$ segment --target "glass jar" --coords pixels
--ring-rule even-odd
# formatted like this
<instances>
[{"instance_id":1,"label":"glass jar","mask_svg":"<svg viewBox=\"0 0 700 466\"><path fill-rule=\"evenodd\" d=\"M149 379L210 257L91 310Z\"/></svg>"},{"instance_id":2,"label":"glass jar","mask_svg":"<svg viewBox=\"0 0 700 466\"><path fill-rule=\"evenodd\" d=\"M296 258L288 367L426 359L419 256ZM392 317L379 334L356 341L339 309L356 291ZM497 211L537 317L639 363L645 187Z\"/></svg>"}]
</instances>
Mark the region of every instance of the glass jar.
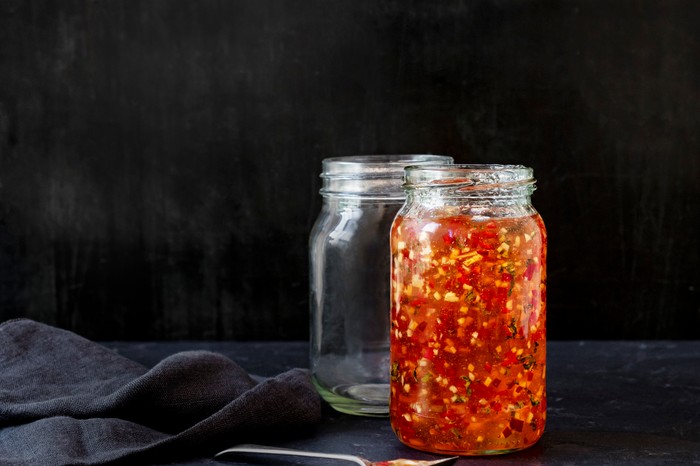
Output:
<instances>
[{"instance_id":1,"label":"glass jar","mask_svg":"<svg viewBox=\"0 0 700 466\"><path fill-rule=\"evenodd\" d=\"M322 209L310 234L310 333L311 337L310 364L313 382L324 399L339 411L352 414L383 416L388 415L389 387L389 234L392 221L405 199L402 183L405 166L412 164L452 163L452 157L433 155L379 155L329 158L323 161Z\"/></svg>"},{"instance_id":2,"label":"glass jar","mask_svg":"<svg viewBox=\"0 0 700 466\"><path fill-rule=\"evenodd\" d=\"M445 167L407 167L405 185L407 199L392 225L391 238L391 353L390 418L393 429L402 442L414 448L431 452L462 455L482 455L512 452L530 446L542 436L546 417L546 234L543 221L529 201L536 184L532 169L517 165L454 165Z\"/></svg>"}]
</instances>

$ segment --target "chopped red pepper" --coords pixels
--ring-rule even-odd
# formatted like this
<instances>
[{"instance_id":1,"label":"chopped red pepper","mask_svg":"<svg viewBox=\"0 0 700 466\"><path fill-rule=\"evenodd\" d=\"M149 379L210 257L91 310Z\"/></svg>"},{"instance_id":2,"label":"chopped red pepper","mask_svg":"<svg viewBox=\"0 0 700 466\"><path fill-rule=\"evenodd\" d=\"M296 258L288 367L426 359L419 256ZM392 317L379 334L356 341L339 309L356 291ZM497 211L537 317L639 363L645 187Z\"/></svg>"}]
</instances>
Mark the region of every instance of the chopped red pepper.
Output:
<instances>
[{"instance_id":1,"label":"chopped red pepper","mask_svg":"<svg viewBox=\"0 0 700 466\"><path fill-rule=\"evenodd\" d=\"M517 432L522 432L524 424L524 421L517 419L514 418L510 420L510 424L509 424L511 429Z\"/></svg>"}]
</instances>

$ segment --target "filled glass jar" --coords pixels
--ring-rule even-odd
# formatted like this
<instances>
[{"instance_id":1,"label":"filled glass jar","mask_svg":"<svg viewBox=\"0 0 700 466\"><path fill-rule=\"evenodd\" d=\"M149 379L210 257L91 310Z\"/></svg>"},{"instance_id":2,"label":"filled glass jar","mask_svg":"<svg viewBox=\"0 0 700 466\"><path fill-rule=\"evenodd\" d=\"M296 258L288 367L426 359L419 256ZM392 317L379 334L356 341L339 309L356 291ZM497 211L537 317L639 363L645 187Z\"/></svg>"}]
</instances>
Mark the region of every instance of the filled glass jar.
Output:
<instances>
[{"instance_id":1,"label":"filled glass jar","mask_svg":"<svg viewBox=\"0 0 700 466\"><path fill-rule=\"evenodd\" d=\"M420 450L461 455L482 455L512 452L533 445L543 434L546 418L546 264L547 240L544 222L529 200L536 186L532 169L517 165L408 166L405 173L406 201L393 222L390 241L391 253L390 417L393 430L403 443Z\"/></svg>"}]
</instances>

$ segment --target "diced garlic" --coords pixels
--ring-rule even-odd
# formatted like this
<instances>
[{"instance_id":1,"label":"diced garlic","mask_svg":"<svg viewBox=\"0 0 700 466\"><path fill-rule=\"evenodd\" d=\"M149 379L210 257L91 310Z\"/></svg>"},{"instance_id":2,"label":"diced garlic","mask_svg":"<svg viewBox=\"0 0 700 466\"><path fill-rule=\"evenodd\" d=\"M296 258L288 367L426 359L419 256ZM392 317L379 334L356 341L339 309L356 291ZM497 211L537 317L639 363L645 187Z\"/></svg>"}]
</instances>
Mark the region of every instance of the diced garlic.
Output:
<instances>
[{"instance_id":1,"label":"diced garlic","mask_svg":"<svg viewBox=\"0 0 700 466\"><path fill-rule=\"evenodd\" d=\"M453 292L447 292L444 297L444 300L450 302L455 302L459 301L459 297Z\"/></svg>"}]
</instances>

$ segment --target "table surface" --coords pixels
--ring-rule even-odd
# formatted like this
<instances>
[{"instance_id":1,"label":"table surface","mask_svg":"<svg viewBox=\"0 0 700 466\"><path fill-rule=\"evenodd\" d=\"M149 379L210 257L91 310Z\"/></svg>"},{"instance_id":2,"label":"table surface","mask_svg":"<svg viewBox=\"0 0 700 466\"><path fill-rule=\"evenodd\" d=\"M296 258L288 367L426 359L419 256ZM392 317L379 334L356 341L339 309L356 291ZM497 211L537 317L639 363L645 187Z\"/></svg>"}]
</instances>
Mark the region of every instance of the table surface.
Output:
<instances>
[{"instance_id":1,"label":"table surface","mask_svg":"<svg viewBox=\"0 0 700 466\"><path fill-rule=\"evenodd\" d=\"M512 454L489 457L462 457L455 465L700 465L700 341L555 341L548 343L548 367L547 372L548 416L545 434L535 446ZM323 421L319 426L294 438L273 438L266 444L327 452L356 454L375 461L397 458L427 459L436 456L410 449L399 442L391 430L388 418L371 418L341 414L324 405ZM221 353L233 359L252 374L270 377L293 367L308 367L308 342L179 342L109 342L103 344L125 356L151 367L168 355L181 351L203 349ZM342 465L351 463L290 457L242 457L232 455L220 461L207 458L182 462L177 465Z\"/></svg>"}]
</instances>

